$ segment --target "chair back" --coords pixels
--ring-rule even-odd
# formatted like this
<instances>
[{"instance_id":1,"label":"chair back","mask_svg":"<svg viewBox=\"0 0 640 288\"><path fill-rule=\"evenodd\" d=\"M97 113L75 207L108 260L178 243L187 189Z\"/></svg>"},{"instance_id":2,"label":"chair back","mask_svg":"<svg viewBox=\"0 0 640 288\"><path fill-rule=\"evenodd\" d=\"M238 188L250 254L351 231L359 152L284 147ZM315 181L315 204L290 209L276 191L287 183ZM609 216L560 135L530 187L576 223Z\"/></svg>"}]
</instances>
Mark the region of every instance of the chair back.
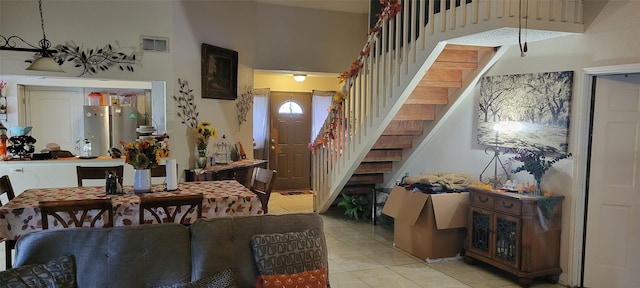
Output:
<instances>
[{"instance_id":1,"label":"chair back","mask_svg":"<svg viewBox=\"0 0 640 288\"><path fill-rule=\"evenodd\" d=\"M5 176L0 177L0 195L5 195L9 202L10 201L15 197L15 194L11 184L11 182L8 175L3 175ZM0 198L0 205L4 205L4 204Z\"/></svg>"},{"instance_id":2,"label":"chair back","mask_svg":"<svg viewBox=\"0 0 640 288\"><path fill-rule=\"evenodd\" d=\"M193 222L202 217L202 210L203 194L196 195L189 195L165 197L142 196L140 206L139 224L166 223L176 223L176 218L180 224L189 225L191 221L190 220L189 215L195 208L196 214L196 218ZM145 217L145 210L154 218L147 220Z\"/></svg>"},{"instance_id":3,"label":"chair back","mask_svg":"<svg viewBox=\"0 0 640 288\"><path fill-rule=\"evenodd\" d=\"M151 177L166 177L166 165L158 165L157 167L151 168Z\"/></svg>"},{"instance_id":4,"label":"chair back","mask_svg":"<svg viewBox=\"0 0 640 288\"><path fill-rule=\"evenodd\" d=\"M276 178L275 176L277 172L276 170L271 170L259 167L254 167L253 172L250 190L257 195L261 202L264 213L267 214L268 212L268 204L273 186Z\"/></svg>"},{"instance_id":5,"label":"chair back","mask_svg":"<svg viewBox=\"0 0 640 288\"><path fill-rule=\"evenodd\" d=\"M124 172L124 165L120 165L116 166L100 166L96 167L80 166L76 166L78 188L83 186L82 181L85 179L102 179L104 180L108 171L115 171L118 177L120 184L122 184L122 179Z\"/></svg>"},{"instance_id":6,"label":"chair back","mask_svg":"<svg viewBox=\"0 0 640 288\"><path fill-rule=\"evenodd\" d=\"M113 207L110 199L92 199L90 200L72 200L50 201L43 201L39 202L39 206L42 216L42 229L48 229L49 223L48 216L52 216L56 220L65 228L71 227L88 227L84 225L89 223L89 227L96 227L97 221L102 218L103 222L102 227L113 227Z\"/></svg>"},{"instance_id":7,"label":"chair back","mask_svg":"<svg viewBox=\"0 0 640 288\"><path fill-rule=\"evenodd\" d=\"M8 175L3 175L0 179L0 196L6 196L7 201L11 201L15 196L15 194ZM0 242L4 241L5 247L5 268L8 269L12 268L12 249L14 249L16 241L14 240L7 240L0 237ZM4 204L0 198L0 205Z\"/></svg>"}]
</instances>

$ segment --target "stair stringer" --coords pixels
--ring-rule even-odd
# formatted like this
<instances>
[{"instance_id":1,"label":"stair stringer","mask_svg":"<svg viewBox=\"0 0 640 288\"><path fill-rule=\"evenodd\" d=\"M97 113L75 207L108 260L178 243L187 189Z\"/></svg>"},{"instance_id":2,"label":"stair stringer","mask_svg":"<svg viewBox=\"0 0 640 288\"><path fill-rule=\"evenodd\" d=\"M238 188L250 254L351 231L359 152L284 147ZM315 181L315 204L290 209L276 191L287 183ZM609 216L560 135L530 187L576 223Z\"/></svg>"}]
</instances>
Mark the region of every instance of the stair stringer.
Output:
<instances>
[{"instance_id":1,"label":"stair stringer","mask_svg":"<svg viewBox=\"0 0 640 288\"><path fill-rule=\"evenodd\" d=\"M340 158L342 165L332 172L334 177L331 177L333 181L330 185L329 193L325 195L316 194L316 197L320 197L325 196L324 199L314 199L314 211L321 213L325 212L332 204L362 161L400 109L420 82L426 72L435 62L437 58L444 49L447 43L442 41L434 43L430 53L425 53L425 60L418 60L411 65L409 73L393 76L398 85L394 85L391 91L391 95L387 100L387 105L377 112L372 121L365 123L366 128L357 133L364 131L368 134L363 137L357 134L353 134L352 138L361 140L359 141L353 141L347 151ZM396 92L402 90L401 94Z\"/></svg>"},{"instance_id":2,"label":"stair stringer","mask_svg":"<svg viewBox=\"0 0 640 288\"><path fill-rule=\"evenodd\" d=\"M502 46L494 53L481 53L482 57L478 59L478 64L481 69L476 69L469 72L463 80L462 88L455 89L455 91L449 95L449 104L439 106L436 112L436 120L430 121L426 121L422 135L413 137L413 144L411 149L404 149L403 152L402 160L393 163L393 172L389 173L385 173L384 187L393 187L395 184L395 179L400 179L408 168L414 158L414 154L427 148L435 136L436 132L440 130L443 125L460 104L467 97L474 97L473 90L481 78L507 51L509 47Z\"/></svg>"}]
</instances>

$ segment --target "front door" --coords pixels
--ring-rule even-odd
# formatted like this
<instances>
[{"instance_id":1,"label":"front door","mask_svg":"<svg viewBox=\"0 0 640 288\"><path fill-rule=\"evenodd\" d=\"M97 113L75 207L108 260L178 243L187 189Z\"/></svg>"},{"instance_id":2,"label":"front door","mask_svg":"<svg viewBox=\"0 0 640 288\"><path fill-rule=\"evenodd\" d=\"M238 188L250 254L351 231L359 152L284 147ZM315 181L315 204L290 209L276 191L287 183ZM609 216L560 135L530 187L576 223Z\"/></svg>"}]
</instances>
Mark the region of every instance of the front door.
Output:
<instances>
[{"instance_id":1,"label":"front door","mask_svg":"<svg viewBox=\"0 0 640 288\"><path fill-rule=\"evenodd\" d=\"M596 85L595 108L593 127L587 217L584 281L584 287L640 287L640 226L637 221L640 217L640 74L597 77Z\"/></svg>"},{"instance_id":2,"label":"front door","mask_svg":"<svg viewBox=\"0 0 640 288\"><path fill-rule=\"evenodd\" d=\"M284 92L272 92L270 101L271 109L271 125L270 129L271 153L270 158L271 168L277 171L277 177L274 185L274 189L307 189L310 187L310 150L308 147L309 140L311 136L311 93Z\"/></svg>"}]
</instances>

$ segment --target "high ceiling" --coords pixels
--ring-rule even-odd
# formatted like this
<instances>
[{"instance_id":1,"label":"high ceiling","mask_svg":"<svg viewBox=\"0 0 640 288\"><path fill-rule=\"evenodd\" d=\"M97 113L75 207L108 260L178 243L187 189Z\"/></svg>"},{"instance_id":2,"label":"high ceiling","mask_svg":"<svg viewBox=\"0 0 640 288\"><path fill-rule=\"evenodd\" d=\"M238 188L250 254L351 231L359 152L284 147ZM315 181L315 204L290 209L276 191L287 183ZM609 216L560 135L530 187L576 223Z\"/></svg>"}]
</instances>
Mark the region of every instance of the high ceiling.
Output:
<instances>
[{"instance_id":1,"label":"high ceiling","mask_svg":"<svg viewBox=\"0 0 640 288\"><path fill-rule=\"evenodd\" d=\"M255 0L258 2L271 4L306 8L328 10L346 12L355 13L368 14L369 6L369 0Z\"/></svg>"}]
</instances>

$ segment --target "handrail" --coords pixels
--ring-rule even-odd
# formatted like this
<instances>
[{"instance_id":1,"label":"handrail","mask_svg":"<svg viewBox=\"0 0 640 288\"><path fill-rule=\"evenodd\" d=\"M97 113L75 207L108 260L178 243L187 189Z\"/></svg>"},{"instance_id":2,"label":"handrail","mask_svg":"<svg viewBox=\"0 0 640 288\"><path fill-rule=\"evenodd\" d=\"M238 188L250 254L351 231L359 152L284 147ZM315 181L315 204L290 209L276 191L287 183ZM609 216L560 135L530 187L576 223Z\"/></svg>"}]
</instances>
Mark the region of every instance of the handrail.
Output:
<instances>
[{"instance_id":1,"label":"handrail","mask_svg":"<svg viewBox=\"0 0 640 288\"><path fill-rule=\"evenodd\" d=\"M446 44L453 39L503 28L517 28L526 22L527 28L532 29L578 32L582 27L582 0L462 0L463 4L456 4L457 0L387 0L376 24L371 30L366 42L357 59L351 65L350 69L341 75L344 85L342 91L337 94L320 134L312 144L312 184L315 195L314 210L322 212L327 209L387 126Z\"/></svg>"}]
</instances>

